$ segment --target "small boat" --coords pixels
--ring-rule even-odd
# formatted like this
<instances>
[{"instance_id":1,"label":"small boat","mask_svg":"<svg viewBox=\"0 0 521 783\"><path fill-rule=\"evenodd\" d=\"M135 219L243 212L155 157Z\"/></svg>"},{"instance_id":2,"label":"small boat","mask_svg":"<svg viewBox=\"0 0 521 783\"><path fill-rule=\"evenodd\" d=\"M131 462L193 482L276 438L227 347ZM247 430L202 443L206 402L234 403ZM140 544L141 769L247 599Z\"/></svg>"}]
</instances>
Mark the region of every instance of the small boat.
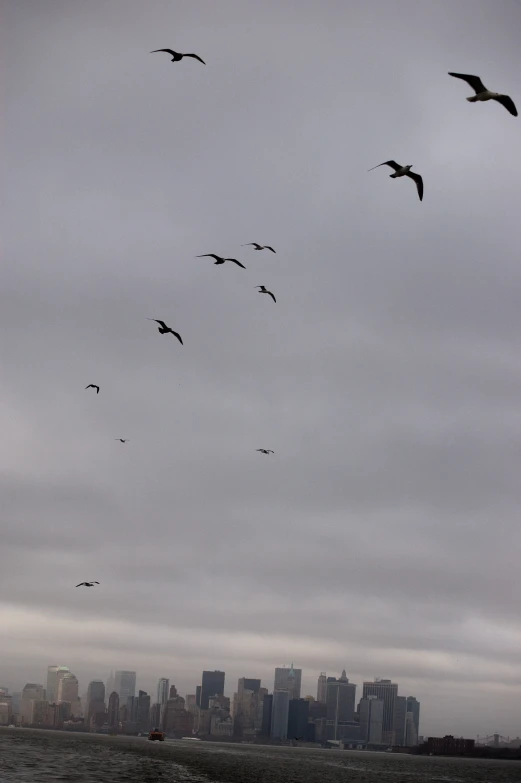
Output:
<instances>
[{"instance_id":1,"label":"small boat","mask_svg":"<svg viewBox=\"0 0 521 783\"><path fill-rule=\"evenodd\" d=\"M158 740L159 741L164 741L165 739L165 734L162 732L157 728L156 728L149 732L148 739L152 741Z\"/></svg>"}]
</instances>

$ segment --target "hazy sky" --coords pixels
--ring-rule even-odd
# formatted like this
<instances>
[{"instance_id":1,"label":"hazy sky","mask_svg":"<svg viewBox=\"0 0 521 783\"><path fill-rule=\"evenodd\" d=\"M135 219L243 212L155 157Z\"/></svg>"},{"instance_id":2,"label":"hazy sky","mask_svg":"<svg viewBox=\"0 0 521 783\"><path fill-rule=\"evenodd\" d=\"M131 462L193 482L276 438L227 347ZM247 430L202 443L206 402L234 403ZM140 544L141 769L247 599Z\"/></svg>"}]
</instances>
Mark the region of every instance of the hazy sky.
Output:
<instances>
[{"instance_id":1,"label":"hazy sky","mask_svg":"<svg viewBox=\"0 0 521 783\"><path fill-rule=\"evenodd\" d=\"M194 692L202 668L224 668L229 694L240 676L260 676L271 689L274 666L292 663L303 669L303 693L315 693L319 671L338 676L344 666L351 681L390 677L422 701L421 733L521 734L520 520L521 493L520 226L521 123L497 103L469 104L470 86L447 76L448 71L479 74L490 89L509 93L521 111L521 2L460 1L228 0L20 0L4 4L4 225L0 289L0 456L1 462L0 681L15 688L44 679L48 663L68 664L81 680L80 688L114 668L137 668L139 686L152 691L158 676L168 676L182 693ZM366 170L391 157L424 175L425 199L420 204L413 181L389 179L389 169ZM148 53L163 46L199 54L206 62L171 63L168 55ZM194 257L209 252L238 257L248 269ZM184 337L161 336L147 317L163 319ZM240 246L251 241L274 245L277 255ZM74 589L85 578L102 582L97 589ZM278 300L256 294L257 283L272 289Z\"/></svg>"}]
</instances>

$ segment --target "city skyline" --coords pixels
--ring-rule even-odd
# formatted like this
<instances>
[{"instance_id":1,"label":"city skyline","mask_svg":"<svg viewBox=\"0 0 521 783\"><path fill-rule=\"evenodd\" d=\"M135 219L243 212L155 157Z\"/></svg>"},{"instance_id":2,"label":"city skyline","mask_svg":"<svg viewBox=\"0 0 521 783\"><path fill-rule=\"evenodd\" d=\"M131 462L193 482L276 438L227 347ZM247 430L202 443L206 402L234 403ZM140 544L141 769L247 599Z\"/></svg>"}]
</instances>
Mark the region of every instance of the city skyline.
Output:
<instances>
[{"instance_id":1,"label":"city skyline","mask_svg":"<svg viewBox=\"0 0 521 783\"><path fill-rule=\"evenodd\" d=\"M35 680L45 686L45 666L64 661L80 680L80 691L117 668L138 671L137 688L154 695L158 677L168 677L182 693L195 693L200 671L222 668L228 695L239 676L256 677L271 688L273 668L294 662L303 672L301 693L315 695L319 671L338 678L344 667L359 696L364 682L379 674L421 699L424 728L436 735L519 734L521 620L517 603L521 449L519 333L520 268L516 194L521 180L520 122L496 102L468 103L466 87L447 72L474 73L521 105L520 1L516 0L398 0L400 14L391 2L201 0L197 3L131 0L33 0L5 3L5 119L4 214L0 330L3 337L0 397L1 680L18 688ZM414 166L426 183L421 204L408 179L390 180L386 167L366 172L389 157ZM158 53L169 30L174 48L200 53L206 65L192 60L174 64ZM210 251L238 259L247 269L195 257ZM147 317L162 318L183 337L161 336ZM274 247L276 254L244 246L251 240ZM254 291L263 283L278 301Z\"/></svg>"}]
</instances>

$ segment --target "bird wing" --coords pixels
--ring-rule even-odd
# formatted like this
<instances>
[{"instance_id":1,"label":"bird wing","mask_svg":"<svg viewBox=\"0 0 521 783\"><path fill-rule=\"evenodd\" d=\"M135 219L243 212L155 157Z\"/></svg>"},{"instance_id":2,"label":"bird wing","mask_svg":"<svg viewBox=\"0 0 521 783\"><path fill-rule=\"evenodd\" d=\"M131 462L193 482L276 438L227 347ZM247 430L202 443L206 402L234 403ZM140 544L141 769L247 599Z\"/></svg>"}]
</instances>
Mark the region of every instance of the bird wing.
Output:
<instances>
[{"instance_id":1,"label":"bird wing","mask_svg":"<svg viewBox=\"0 0 521 783\"><path fill-rule=\"evenodd\" d=\"M507 95L500 95L494 98L494 99L504 106L513 116L519 116L515 105L511 98Z\"/></svg>"},{"instance_id":2,"label":"bird wing","mask_svg":"<svg viewBox=\"0 0 521 783\"><path fill-rule=\"evenodd\" d=\"M267 249L274 253L276 253L276 251L272 248L274 247L269 246L265 246L265 249Z\"/></svg>"},{"instance_id":3,"label":"bird wing","mask_svg":"<svg viewBox=\"0 0 521 783\"><path fill-rule=\"evenodd\" d=\"M211 257L217 260L220 260L220 257L215 254L211 253L213 254L205 254L197 256L196 256L197 258L206 257Z\"/></svg>"},{"instance_id":4,"label":"bird wing","mask_svg":"<svg viewBox=\"0 0 521 783\"><path fill-rule=\"evenodd\" d=\"M182 345L183 343L183 341L180 335L176 332L172 330L171 329L171 333L179 340Z\"/></svg>"},{"instance_id":5,"label":"bird wing","mask_svg":"<svg viewBox=\"0 0 521 783\"><path fill-rule=\"evenodd\" d=\"M192 53L190 54L183 54L183 57L191 57L196 59L200 61L201 63L206 64L198 55Z\"/></svg>"},{"instance_id":6,"label":"bird wing","mask_svg":"<svg viewBox=\"0 0 521 783\"><path fill-rule=\"evenodd\" d=\"M387 165L394 169L395 171L399 171L402 167L393 160L389 160L389 161L384 162L381 164L379 164L371 169L367 170L369 171L374 170L374 169L383 165Z\"/></svg>"},{"instance_id":7,"label":"bird wing","mask_svg":"<svg viewBox=\"0 0 521 783\"><path fill-rule=\"evenodd\" d=\"M154 321L159 324L164 329L168 329L168 328L164 321L159 320L157 319L147 318L147 320L151 320Z\"/></svg>"},{"instance_id":8,"label":"bird wing","mask_svg":"<svg viewBox=\"0 0 521 783\"><path fill-rule=\"evenodd\" d=\"M231 258L227 258L226 261L230 261L245 269L247 268L240 262L236 259Z\"/></svg>"},{"instance_id":9,"label":"bird wing","mask_svg":"<svg viewBox=\"0 0 521 783\"><path fill-rule=\"evenodd\" d=\"M161 52L165 52L170 54L173 56L174 56L178 53L170 49L161 49L159 50L154 50L151 52L149 53Z\"/></svg>"},{"instance_id":10,"label":"bird wing","mask_svg":"<svg viewBox=\"0 0 521 783\"><path fill-rule=\"evenodd\" d=\"M85 386L85 389L92 388L94 388L94 385L93 384L89 384L86 388Z\"/></svg>"},{"instance_id":11,"label":"bird wing","mask_svg":"<svg viewBox=\"0 0 521 783\"><path fill-rule=\"evenodd\" d=\"M97 581L93 581L93 584L101 584Z\"/></svg>"},{"instance_id":12,"label":"bird wing","mask_svg":"<svg viewBox=\"0 0 521 783\"><path fill-rule=\"evenodd\" d=\"M240 246L255 246L256 248L260 248L260 246L258 243L254 242L250 242L242 245Z\"/></svg>"},{"instance_id":13,"label":"bird wing","mask_svg":"<svg viewBox=\"0 0 521 783\"><path fill-rule=\"evenodd\" d=\"M87 584L85 582L81 582L83 583L78 583L80 584L76 585L76 587L78 586L82 586Z\"/></svg>"},{"instance_id":14,"label":"bird wing","mask_svg":"<svg viewBox=\"0 0 521 783\"><path fill-rule=\"evenodd\" d=\"M271 296L274 302L276 303L276 299L274 295L271 291L266 292Z\"/></svg>"},{"instance_id":15,"label":"bird wing","mask_svg":"<svg viewBox=\"0 0 521 783\"><path fill-rule=\"evenodd\" d=\"M419 174L409 171L408 176L415 181L420 201L422 201L423 197L423 179Z\"/></svg>"},{"instance_id":16,"label":"bird wing","mask_svg":"<svg viewBox=\"0 0 521 783\"><path fill-rule=\"evenodd\" d=\"M476 94L483 92L487 89L486 88L481 80L478 76L449 72L448 75L457 78L461 79L465 81L474 89Z\"/></svg>"}]
</instances>

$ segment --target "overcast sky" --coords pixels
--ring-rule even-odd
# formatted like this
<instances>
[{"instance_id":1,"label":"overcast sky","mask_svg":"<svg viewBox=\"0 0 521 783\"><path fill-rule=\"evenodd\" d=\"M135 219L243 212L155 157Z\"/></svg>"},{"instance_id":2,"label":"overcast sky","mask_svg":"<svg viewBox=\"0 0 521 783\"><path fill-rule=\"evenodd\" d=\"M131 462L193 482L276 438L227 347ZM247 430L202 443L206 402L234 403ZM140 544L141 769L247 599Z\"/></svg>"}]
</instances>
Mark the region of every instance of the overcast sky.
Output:
<instances>
[{"instance_id":1,"label":"overcast sky","mask_svg":"<svg viewBox=\"0 0 521 783\"><path fill-rule=\"evenodd\" d=\"M293 662L303 669L303 694L315 694L319 671L338 676L344 667L352 682L388 676L422 701L421 734L521 734L520 519L521 494L520 225L521 123L497 103L469 104L470 86L447 76L448 71L478 74L490 89L510 94L521 111L521 1L255 0L21 0L4 4L4 235L0 287L0 467L1 471L0 682L19 690L27 680L44 682L47 664L67 664L79 676L82 693L91 678L106 678L111 668L137 669L139 686L153 692L158 676L168 676L182 693L194 692L202 669L224 668L228 694L241 676L260 676L271 689L274 667ZM424 203L409 179L391 180L389 168L366 170L391 157L424 175ZM247 270L194 257L212 252L241 259ZM150 50L165 47L202 56L177 63ZM184 337L161 336L147 317L163 319ZM240 245L252 241L274 245L276 255ZM74 589L84 578L101 581L96 589ZM255 285L265 284L278 299L257 295Z\"/></svg>"}]
</instances>

